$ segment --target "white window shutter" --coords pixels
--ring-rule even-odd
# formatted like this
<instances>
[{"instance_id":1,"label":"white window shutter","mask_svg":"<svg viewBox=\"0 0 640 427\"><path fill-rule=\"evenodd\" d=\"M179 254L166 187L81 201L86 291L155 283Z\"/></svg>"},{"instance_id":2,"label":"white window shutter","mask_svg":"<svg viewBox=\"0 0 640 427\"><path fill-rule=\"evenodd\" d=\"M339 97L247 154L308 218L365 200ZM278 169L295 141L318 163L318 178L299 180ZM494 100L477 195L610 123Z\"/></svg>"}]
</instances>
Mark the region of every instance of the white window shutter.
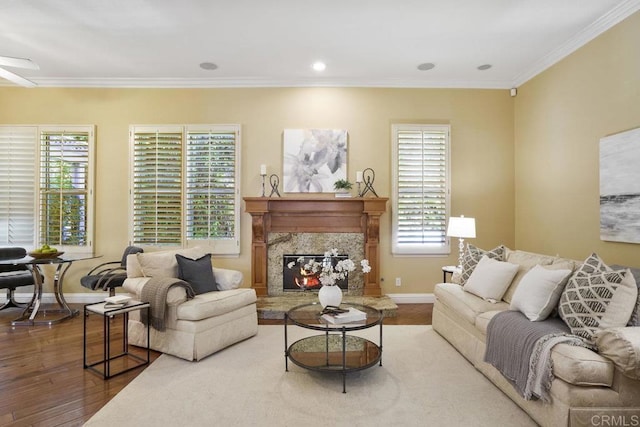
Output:
<instances>
[{"instance_id":1,"label":"white window shutter","mask_svg":"<svg viewBox=\"0 0 640 427\"><path fill-rule=\"evenodd\" d=\"M394 125L392 129L393 139L393 164L394 168L393 179L393 240L392 249L394 254L439 254L444 255L450 252L446 232L446 227L449 208L450 167L449 162L449 126L439 125Z\"/></svg>"},{"instance_id":2,"label":"white window shutter","mask_svg":"<svg viewBox=\"0 0 640 427\"><path fill-rule=\"evenodd\" d=\"M186 236L188 244L209 246L214 254L239 254L239 218L240 206L238 194L239 170L239 153L240 127L236 125L215 125L213 126L187 126L186 180L185 184L186 204L185 214Z\"/></svg>"},{"instance_id":3,"label":"white window shutter","mask_svg":"<svg viewBox=\"0 0 640 427\"><path fill-rule=\"evenodd\" d=\"M132 243L136 245L149 246L182 245L182 142L183 136L181 127L153 127L137 126L132 128L131 141L133 156L131 188L132 203Z\"/></svg>"},{"instance_id":4,"label":"white window shutter","mask_svg":"<svg viewBox=\"0 0 640 427\"><path fill-rule=\"evenodd\" d=\"M35 229L36 213L35 190L38 129L34 126L1 126L0 131L0 150L3 154L0 158L0 245L13 246L35 247Z\"/></svg>"}]
</instances>

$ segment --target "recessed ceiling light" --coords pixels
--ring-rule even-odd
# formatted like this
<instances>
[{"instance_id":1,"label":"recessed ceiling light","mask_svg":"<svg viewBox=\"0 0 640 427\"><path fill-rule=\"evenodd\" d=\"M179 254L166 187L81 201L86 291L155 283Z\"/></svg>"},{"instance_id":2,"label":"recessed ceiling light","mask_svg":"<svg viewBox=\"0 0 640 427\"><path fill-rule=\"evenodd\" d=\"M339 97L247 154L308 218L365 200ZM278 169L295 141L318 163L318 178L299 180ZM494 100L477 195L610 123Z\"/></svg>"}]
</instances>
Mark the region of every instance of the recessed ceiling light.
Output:
<instances>
[{"instance_id":1,"label":"recessed ceiling light","mask_svg":"<svg viewBox=\"0 0 640 427\"><path fill-rule=\"evenodd\" d=\"M314 63L313 62L312 68L316 71L320 72L325 70L326 69L326 65L324 62L318 61Z\"/></svg>"},{"instance_id":2,"label":"recessed ceiling light","mask_svg":"<svg viewBox=\"0 0 640 427\"><path fill-rule=\"evenodd\" d=\"M204 62L199 64L200 68L204 69L205 70L215 70L219 67L215 64L210 62Z\"/></svg>"},{"instance_id":3,"label":"recessed ceiling light","mask_svg":"<svg viewBox=\"0 0 640 427\"><path fill-rule=\"evenodd\" d=\"M417 66L418 70L425 71L433 69L435 66L435 64L433 63L422 63Z\"/></svg>"},{"instance_id":4,"label":"recessed ceiling light","mask_svg":"<svg viewBox=\"0 0 640 427\"><path fill-rule=\"evenodd\" d=\"M492 66L491 64L484 64L479 66L478 65L477 69L482 71L487 70L493 67Z\"/></svg>"}]
</instances>

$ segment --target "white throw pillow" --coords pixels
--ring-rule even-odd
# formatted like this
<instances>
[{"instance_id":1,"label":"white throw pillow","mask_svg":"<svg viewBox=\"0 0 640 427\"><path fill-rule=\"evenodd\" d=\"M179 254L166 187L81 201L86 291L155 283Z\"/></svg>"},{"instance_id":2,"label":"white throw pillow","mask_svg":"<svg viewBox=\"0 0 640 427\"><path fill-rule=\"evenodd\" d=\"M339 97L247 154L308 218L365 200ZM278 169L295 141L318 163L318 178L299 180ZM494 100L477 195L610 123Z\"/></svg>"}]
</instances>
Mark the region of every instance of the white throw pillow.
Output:
<instances>
[{"instance_id":1,"label":"white throw pillow","mask_svg":"<svg viewBox=\"0 0 640 427\"><path fill-rule=\"evenodd\" d=\"M463 287L464 290L491 302L495 302L500 301L510 284L518 270L518 265L495 260L485 255L480 260Z\"/></svg>"},{"instance_id":2,"label":"white throw pillow","mask_svg":"<svg viewBox=\"0 0 640 427\"><path fill-rule=\"evenodd\" d=\"M546 319L557 305L563 290L572 271L568 269L551 270L538 265L536 265L523 276L513 296L510 309L519 311L525 315L530 321L541 321Z\"/></svg>"}]
</instances>

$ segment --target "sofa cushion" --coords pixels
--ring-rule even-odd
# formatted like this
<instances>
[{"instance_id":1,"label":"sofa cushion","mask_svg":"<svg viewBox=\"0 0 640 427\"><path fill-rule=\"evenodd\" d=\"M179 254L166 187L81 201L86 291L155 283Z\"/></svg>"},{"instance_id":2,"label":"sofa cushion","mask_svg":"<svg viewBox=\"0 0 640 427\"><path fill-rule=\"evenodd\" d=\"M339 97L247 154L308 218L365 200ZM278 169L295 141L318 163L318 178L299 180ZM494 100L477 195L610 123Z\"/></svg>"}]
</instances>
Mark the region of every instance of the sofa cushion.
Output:
<instances>
[{"instance_id":1,"label":"sofa cushion","mask_svg":"<svg viewBox=\"0 0 640 427\"><path fill-rule=\"evenodd\" d=\"M478 263L470 276L464 286L464 290L492 302L496 302L501 300L504 293L509 286L518 269L518 265L492 259L484 255Z\"/></svg>"},{"instance_id":2,"label":"sofa cushion","mask_svg":"<svg viewBox=\"0 0 640 427\"><path fill-rule=\"evenodd\" d=\"M541 321L546 319L557 305L562 292L571 272L569 269L562 269L554 270L548 269L537 264L525 274L515 292L510 307L511 310L517 310L521 312L531 321Z\"/></svg>"},{"instance_id":3,"label":"sofa cushion","mask_svg":"<svg viewBox=\"0 0 640 427\"><path fill-rule=\"evenodd\" d=\"M611 361L597 353L584 347L574 346L567 344L557 344L553 349L551 353L551 357L553 364L553 374L557 377L571 384L582 386L604 386L609 387L613 384L614 370L614 365Z\"/></svg>"},{"instance_id":4,"label":"sofa cushion","mask_svg":"<svg viewBox=\"0 0 640 427\"><path fill-rule=\"evenodd\" d=\"M437 299L443 304L455 311L472 325L474 325L478 315L485 312L496 310L504 310L508 309L508 304L501 302L494 304L463 290L462 286L452 283L442 283L436 285L434 293Z\"/></svg>"},{"instance_id":5,"label":"sofa cushion","mask_svg":"<svg viewBox=\"0 0 640 427\"><path fill-rule=\"evenodd\" d=\"M619 328L604 329L596 332L596 344L601 355L605 356L612 361L621 370L624 375L636 380L640 380L640 327L623 327Z\"/></svg>"},{"instance_id":6,"label":"sofa cushion","mask_svg":"<svg viewBox=\"0 0 640 427\"><path fill-rule=\"evenodd\" d=\"M639 288L638 296L636 301L636 305L631 317L627 325L628 326L640 326L640 269L636 268L630 268L619 265L611 265L611 268L615 270L625 270L628 268L631 272Z\"/></svg>"},{"instance_id":7,"label":"sofa cushion","mask_svg":"<svg viewBox=\"0 0 640 427\"><path fill-rule=\"evenodd\" d=\"M520 282L527 272L536 265L550 265L554 262L555 257L548 256L524 251L518 250L511 250L507 249L506 251L505 260L513 264L518 264L519 268L511 284L503 296L503 300L509 303L511 303L514 294Z\"/></svg>"},{"instance_id":8,"label":"sofa cushion","mask_svg":"<svg viewBox=\"0 0 640 427\"><path fill-rule=\"evenodd\" d=\"M195 260L178 254L175 255L178 265L178 277L191 285L196 295L204 293L218 290L213 272L211 260L211 255L207 254Z\"/></svg>"},{"instance_id":9,"label":"sofa cushion","mask_svg":"<svg viewBox=\"0 0 640 427\"><path fill-rule=\"evenodd\" d=\"M195 321L221 315L235 310L246 305L255 303L257 299L256 294L254 289L246 288L240 288L226 291L210 292L198 295L178 306L176 315L178 320L190 320Z\"/></svg>"},{"instance_id":10,"label":"sofa cushion","mask_svg":"<svg viewBox=\"0 0 640 427\"><path fill-rule=\"evenodd\" d=\"M478 248L470 244L468 244L462 260L462 270L460 274L459 284L464 285L472 273L481 258L485 255L493 259L500 261L504 261L505 247L501 245L489 251Z\"/></svg>"},{"instance_id":11,"label":"sofa cushion","mask_svg":"<svg viewBox=\"0 0 640 427\"><path fill-rule=\"evenodd\" d=\"M601 328L621 327L627 325L636 304L638 289L632 274L628 271L622 272L614 272L600 260L594 253L585 262L582 267L573 274L563 292L560 300L559 311L561 317L571 329L572 333L583 337L587 342L594 344L594 332ZM597 272L602 269L608 270L604 272Z\"/></svg>"},{"instance_id":12,"label":"sofa cushion","mask_svg":"<svg viewBox=\"0 0 640 427\"><path fill-rule=\"evenodd\" d=\"M169 277L178 278L178 264L175 255L178 254L193 259L197 259L203 256L207 253L203 248L198 247L152 252L139 253L135 254L139 263L140 269L145 277ZM135 266L130 267L133 273Z\"/></svg>"}]
</instances>

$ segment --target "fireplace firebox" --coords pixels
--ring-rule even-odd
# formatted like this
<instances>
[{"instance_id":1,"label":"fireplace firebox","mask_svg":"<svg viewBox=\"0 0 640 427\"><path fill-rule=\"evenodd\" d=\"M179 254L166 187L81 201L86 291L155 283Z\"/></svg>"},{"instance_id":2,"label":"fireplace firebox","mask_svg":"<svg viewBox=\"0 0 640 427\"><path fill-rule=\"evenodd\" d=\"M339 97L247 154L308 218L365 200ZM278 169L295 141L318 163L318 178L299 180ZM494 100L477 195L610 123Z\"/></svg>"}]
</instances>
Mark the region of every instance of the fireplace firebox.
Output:
<instances>
[{"instance_id":1,"label":"fireplace firebox","mask_svg":"<svg viewBox=\"0 0 640 427\"><path fill-rule=\"evenodd\" d=\"M321 286L319 276L319 272L314 273L303 268L310 260L314 260L318 263L322 264L331 262L334 268L339 261L347 259L349 255L342 255L326 257L322 254L307 254L303 255L295 254L283 254L283 291L288 292L311 290L319 290ZM348 288L348 276L343 279L336 281L336 285L346 291Z\"/></svg>"}]
</instances>

